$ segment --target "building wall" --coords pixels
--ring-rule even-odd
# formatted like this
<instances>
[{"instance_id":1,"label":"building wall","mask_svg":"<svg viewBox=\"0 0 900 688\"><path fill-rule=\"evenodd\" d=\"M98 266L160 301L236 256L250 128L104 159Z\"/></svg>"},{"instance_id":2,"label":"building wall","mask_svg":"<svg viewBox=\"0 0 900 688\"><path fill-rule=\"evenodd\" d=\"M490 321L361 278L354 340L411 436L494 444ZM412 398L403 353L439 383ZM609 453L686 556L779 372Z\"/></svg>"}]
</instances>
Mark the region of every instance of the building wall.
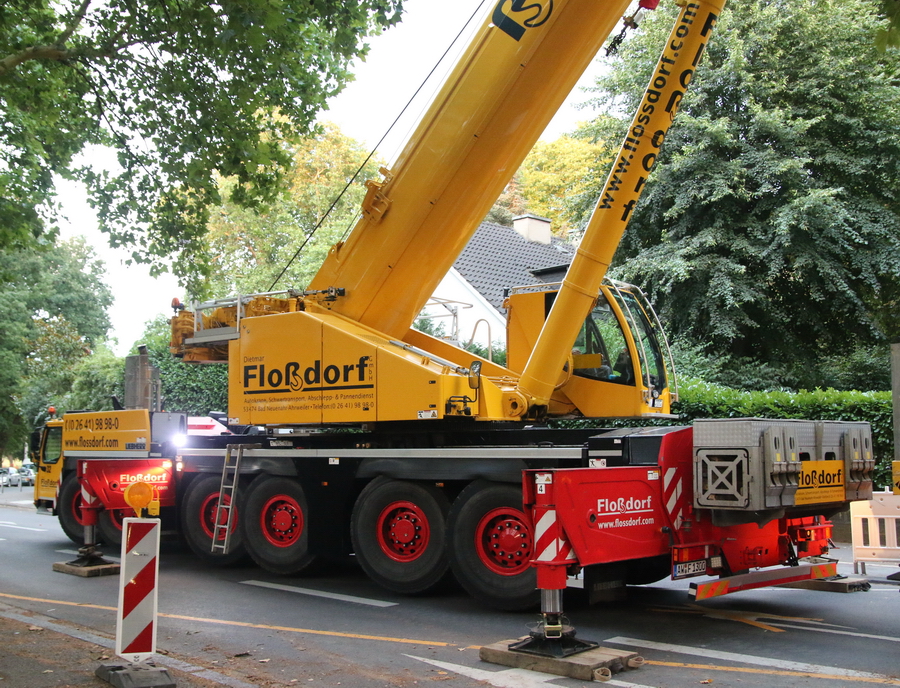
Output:
<instances>
[{"instance_id":1,"label":"building wall","mask_svg":"<svg viewBox=\"0 0 900 688\"><path fill-rule=\"evenodd\" d=\"M433 294L433 298L456 302L448 305L456 309L458 328L458 332L453 332L453 320L446 307L439 305L429 305L422 311L429 316L442 316L431 318L435 324L443 323L446 336L456 336L462 344L467 344L473 336L476 343L487 346L490 332L490 339L495 343L499 342L505 347L506 334L505 329L506 325L505 316L492 307L459 273L455 268L451 268ZM478 320L487 320L488 325Z\"/></svg>"}]
</instances>

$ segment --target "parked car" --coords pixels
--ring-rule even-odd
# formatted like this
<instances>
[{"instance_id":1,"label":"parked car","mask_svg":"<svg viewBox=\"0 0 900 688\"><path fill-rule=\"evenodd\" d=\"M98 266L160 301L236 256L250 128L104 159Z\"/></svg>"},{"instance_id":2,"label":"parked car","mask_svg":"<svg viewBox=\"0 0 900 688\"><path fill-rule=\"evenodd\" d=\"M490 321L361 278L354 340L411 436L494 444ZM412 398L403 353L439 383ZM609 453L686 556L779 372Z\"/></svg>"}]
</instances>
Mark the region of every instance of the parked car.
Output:
<instances>
[{"instance_id":1,"label":"parked car","mask_svg":"<svg viewBox=\"0 0 900 688\"><path fill-rule=\"evenodd\" d=\"M16 468L0 468L0 487L6 487L19 486L21 483L21 477Z\"/></svg>"},{"instance_id":2,"label":"parked car","mask_svg":"<svg viewBox=\"0 0 900 688\"><path fill-rule=\"evenodd\" d=\"M33 486L35 483L35 473L33 469L24 465L17 470L20 476L21 484L26 485Z\"/></svg>"}]
</instances>

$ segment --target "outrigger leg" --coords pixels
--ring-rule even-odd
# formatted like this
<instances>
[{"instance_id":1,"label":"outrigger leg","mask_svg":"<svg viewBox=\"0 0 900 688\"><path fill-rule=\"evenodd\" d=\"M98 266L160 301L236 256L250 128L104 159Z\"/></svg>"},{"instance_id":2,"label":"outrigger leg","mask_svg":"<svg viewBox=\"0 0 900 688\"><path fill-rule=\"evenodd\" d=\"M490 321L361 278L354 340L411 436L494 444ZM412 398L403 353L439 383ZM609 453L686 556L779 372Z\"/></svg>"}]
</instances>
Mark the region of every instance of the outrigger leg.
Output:
<instances>
[{"instance_id":1,"label":"outrigger leg","mask_svg":"<svg viewBox=\"0 0 900 688\"><path fill-rule=\"evenodd\" d=\"M541 622L531 630L529 638L510 644L507 649L513 651L558 658L564 657L599 647L599 643L575 639L575 629L564 621L563 610L563 593L567 584L567 572L570 567L578 567L578 562L557 517L553 494L553 474L536 471L533 476L534 484L530 485L528 472L522 482L527 495L533 491L532 519L534 524L535 558L532 563L536 567L537 585L541 592Z\"/></svg>"},{"instance_id":2,"label":"outrigger leg","mask_svg":"<svg viewBox=\"0 0 900 688\"><path fill-rule=\"evenodd\" d=\"M542 656L561 658L599 647L598 642L577 639L574 627L564 622L562 606L563 589L541 589L541 621L530 633L530 637L508 645L509 650Z\"/></svg>"}]
</instances>

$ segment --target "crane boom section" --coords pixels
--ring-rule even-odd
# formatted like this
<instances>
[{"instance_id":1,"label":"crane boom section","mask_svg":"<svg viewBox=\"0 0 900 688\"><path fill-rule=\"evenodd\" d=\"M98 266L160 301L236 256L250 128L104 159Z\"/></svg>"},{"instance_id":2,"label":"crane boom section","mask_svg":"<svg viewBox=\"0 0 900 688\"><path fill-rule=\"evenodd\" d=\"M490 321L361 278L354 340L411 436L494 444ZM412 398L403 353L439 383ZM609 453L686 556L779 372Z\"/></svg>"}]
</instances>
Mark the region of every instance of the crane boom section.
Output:
<instances>
[{"instance_id":1,"label":"crane boom section","mask_svg":"<svg viewBox=\"0 0 900 688\"><path fill-rule=\"evenodd\" d=\"M523 160L627 8L628 1L566 0L524 3L519 0L500 0L493 8L480 31L454 69L394 165L382 182L370 182L361 218L346 241L335 245L310 285L310 289L342 288L346 294L329 306L342 315L394 337L402 337Z\"/></svg>"},{"instance_id":2,"label":"crane boom section","mask_svg":"<svg viewBox=\"0 0 900 688\"><path fill-rule=\"evenodd\" d=\"M684 3L617 156L575 256L519 381L518 390L533 407L546 406L581 323L596 302L598 291L648 177L686 89L702 56L713 28L726 0L690 0Z\"/></svg>"}]
</instances>

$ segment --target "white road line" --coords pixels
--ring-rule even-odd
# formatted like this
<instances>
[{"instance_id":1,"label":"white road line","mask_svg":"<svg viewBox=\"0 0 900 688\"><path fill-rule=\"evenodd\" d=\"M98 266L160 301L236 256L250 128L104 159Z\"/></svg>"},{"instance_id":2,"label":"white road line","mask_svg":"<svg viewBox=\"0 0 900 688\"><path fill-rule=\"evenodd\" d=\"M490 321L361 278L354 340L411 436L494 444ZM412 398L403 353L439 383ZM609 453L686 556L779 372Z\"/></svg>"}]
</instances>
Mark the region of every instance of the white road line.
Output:
<instances>
[{"instance_id":1,"label":"white road line","mask_svg":"<svg viewBox=\"0 0 900 688\"><path fill-rule=\"evenodd\" d=\"M487 683L496 688L545 688L549 686L555 686L550 681L566 678L562 676L544 673L525 669L515 668L493 671L410 655L406 656L467 677ZM612 679L604 682L605 686L615 686L619 688L652 688L643 684L639 684Z\"/></svg>"},{"instance_id":2,"label":"white road line","mask_svg":"<svg viewBox=\"0 0 900 688\"><path fill-rule=\"evenodd\" d=\"M377 607L385 607L398 606L398 603L358 597L336 593L332 593L316 590L262 581L250 580L245 581L241 581L241 584L284 591L293 593L325 598Z\"/></svg>"},{"instance_id":3,"label":"white road line","mask_svg":"<svg viewBox=\"0 0 900 688\"><path fill-rule=\"evenodd\" d=\"M37 528L27 527L15 525L10 522L0 522L0 527L7 528L23 530L39 532L47 532L46 529L41 528Z\"/></svg>"},{"instance_id":4,"label":"white road line","mask_svg":"<svg viewBox=\"0 0 900 688\"><path fill-rule=\"evenodd\" d=\"M871 634L816 627L811 627L788 624L772 621L768 621L769 625L786 628L805 630L842 635L895 642L900 642L900 638L894 637Z\"/></svg>"},{"instance_id":5,"label":"white road line","mask_svg":"<svg viewBox=\"0 0 900 688\"><path fill-rule=\"evenodd\" d=\"M822 665L818 665L764 657L680 645L623 637L615 637L603 641L610 643L630 646L634 645L650 649L704 657L726 661L757 665L772 668L810 673L829 674L835 676L843 676L857 678L868 678L885 679L890 677L878 674Z\"/></svg>"}]
</instances>

